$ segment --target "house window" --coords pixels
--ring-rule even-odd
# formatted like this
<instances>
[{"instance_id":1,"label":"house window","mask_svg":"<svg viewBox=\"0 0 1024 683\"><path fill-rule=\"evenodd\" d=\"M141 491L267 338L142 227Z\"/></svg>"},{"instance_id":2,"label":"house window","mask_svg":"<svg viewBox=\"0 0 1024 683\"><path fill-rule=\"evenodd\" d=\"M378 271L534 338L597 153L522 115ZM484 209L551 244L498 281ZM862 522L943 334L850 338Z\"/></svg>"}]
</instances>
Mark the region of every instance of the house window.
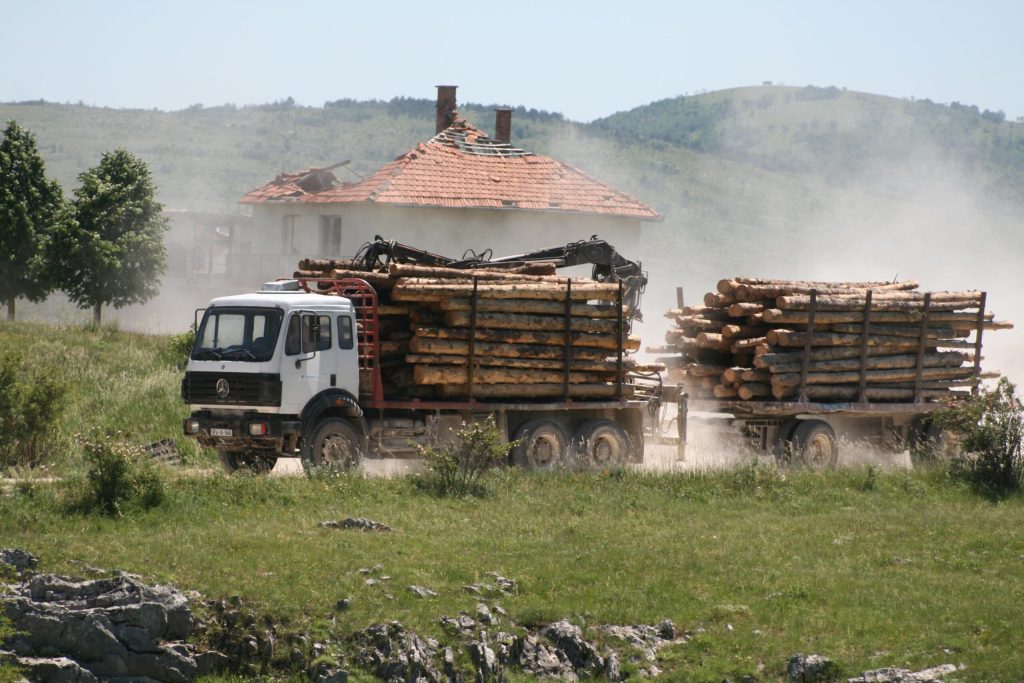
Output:
<instances>
[{"instance_id":1,"label":"house window","mask_svg":"<svg viewBox=\"0 0 1024 683\"><path fill-rule=\"evenodd\" d=\"M283 220L281 250L281 254L296 254L300 251L296 248L295 241L295 235L296 215L284 215Z\"/></svg>"},{"instance_id":2,"label":"house window","mask_svg":"<svg viewBox=\"0 0 1024 683\"><path fill-rule=\"evenodd\" d=\"M342 220L340 216L320 216L320 248L319 252L321 257L329 257L341 255L341 224Z\"/></svg>"}]
</instances>

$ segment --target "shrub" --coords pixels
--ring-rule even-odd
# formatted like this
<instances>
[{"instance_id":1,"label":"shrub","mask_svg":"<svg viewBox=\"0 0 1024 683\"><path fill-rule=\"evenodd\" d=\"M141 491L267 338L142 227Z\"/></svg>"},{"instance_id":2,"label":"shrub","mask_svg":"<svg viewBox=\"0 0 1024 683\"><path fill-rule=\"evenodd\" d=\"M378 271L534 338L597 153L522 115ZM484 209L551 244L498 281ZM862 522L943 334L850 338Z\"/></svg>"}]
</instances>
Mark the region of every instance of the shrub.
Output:
<instances>
[{"instance_id":1,"label":"shrub","mask_svg":"<svg viewBox=\"0 0 1024 683\"><path fill-rule=\"evenodd\" d=\"M134 505L146 510L158 505L164 500L164 483L159 473L146 454L141 448L112 437L93 437L84 439L84 456L87 466L84 488L71 507L82 512L96 512L111 516L120 516L127 507Z\"/></svg>"},{"instance_id":2,"label":"shrub","mask_svg":"<svg viewBox=\"0 0 1024 683\"><path fill-rule=\"evenodd\" d=\"M1024 439L1024 409L1012 383L1004 377L993 390L982 392L954 408L942 411L936 417L937 423L959 436L962 452L953 460L953 473L986 490L997 493L1019 490L1024 476L1024 455L1021 450Z\"/></svg>"},{"instance_id":3,"label":"shrub","mask_svg":"<svg viewBox=\"0 0 1024 683\"><path fill-rule=\"evenodd\" d=\"M169 336L169 353L177 368L184 368L187 364L195 343L196 333L195 325L193 323L187 331Z\"/></svg>"},{"instance_id":4,"label":"shrub","mask_svg":"<svg viewBox=\"0 0 1024 683\"><path fill-rule=\"evenodd\" d=\"M503 438L492 417L482 422L472 423L464 422L457 434L455 444L443 447L420 447L419 451L427 467L427 472L422 481L430 489L439 494L459 496L482 493L480 481L486 471L506 461L509 450L513 444L503 442Z\"/></svg>"},{"instance_id":5,"label":"shrub","mask_svg":"<svg viewBox=\"0 0 1024 683\"><path fill-rule=\"evenodd\" d=\"M53 434L65 392L62 384L38 370L31 369L18 354L8 353L0 357L0 405L4 406L0 413L0 468L21 466L30 468L40 463Z\"/></svg>"}]
</instances>

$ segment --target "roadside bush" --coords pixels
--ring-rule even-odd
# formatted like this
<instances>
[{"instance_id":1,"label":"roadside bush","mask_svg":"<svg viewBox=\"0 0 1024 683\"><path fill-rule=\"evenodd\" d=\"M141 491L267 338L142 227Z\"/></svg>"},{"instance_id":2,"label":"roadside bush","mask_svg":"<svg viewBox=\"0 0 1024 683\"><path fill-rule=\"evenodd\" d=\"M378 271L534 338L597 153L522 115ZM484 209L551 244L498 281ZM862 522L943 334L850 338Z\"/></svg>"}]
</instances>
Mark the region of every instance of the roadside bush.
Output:
<instances>
[{"instance_id":1,"label":"roadside bush","mask_svg":"<svg viewBox=\"0 0 1024 683\"><path fill-rule=\"evenodd\" d=\"M0 356L0 404L3 408L0 412L0 469L11 467L33 467L41 462L54 432L65 392L62 384L39 371L31 369L18 354L9 353Z\"/></svg>"},{"instance_id":2,"label":"roadside bush","mask_svg":"<svg viewBox=\"0 0 1024 683\"><path fill-rule=\"evenodd\" d=\"M115 437L89 437L84 440L84 456L87 466L85 480L71 501L70 507L75 511L86 513L96 512L110 516L120 516L127 508L135 506L146 510L159 505L164 499L164 482L156 468L142 449Z\"/></svg>"},{"instance_id":3,"label":"roadside bush","mask_svg":"<svg viewBox=\"0 0 1024 683\"><path fill-rule=\"evenodd\" d=\"M470 423L464 422L457 434L455 444L447 447L420 447L419 451L427 467L427 472L421 480L426 488L440 495L463 496L469 494L478 495L482 493L481 479L488 470L505 462L512 444L503 442L501 433L492 417L482 422Z\"/></svg>"},{"instance_id":4,"label":"roadside bush","mask_svg":"<svg viewBox=\"0 0 1024 683\"><path fill-rule=\"evenodd\" d=\"M1024 482L1024 454L1021 447L1024 442L1024 409L1012 383L1004 377L992 391L985 391L954 408L939 412L936 417L938 424L959 436L961 453L953 459L952 468L953 473L990 492L1001 493L1019 490Z\"/></svg>"},{"instance_id":5,"label":"roadside bush","mask_svg":"<svg viewBox=\"0 0 1024 683\"><path fill-rule=\"evenodd\" d=\"M189 357L195 344L196 332L194 323L187 331L169 336L169 352L177 368L183 368L187 365Z\"/></svg>"}]
</instances>

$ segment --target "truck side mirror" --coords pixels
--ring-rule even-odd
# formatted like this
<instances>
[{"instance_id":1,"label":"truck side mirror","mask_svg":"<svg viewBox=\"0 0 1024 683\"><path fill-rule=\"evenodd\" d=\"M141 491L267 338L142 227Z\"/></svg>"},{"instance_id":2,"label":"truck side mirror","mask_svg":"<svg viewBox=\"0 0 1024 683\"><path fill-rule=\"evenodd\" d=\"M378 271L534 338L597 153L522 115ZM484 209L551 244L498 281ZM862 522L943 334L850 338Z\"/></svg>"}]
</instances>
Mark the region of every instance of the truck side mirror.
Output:
<instances>
[{"instance_id":1,"label":"truck side mirror","mask_svg":"<svg viewBox=\"0 0 1024 683\"><path fill-rule=\"evenodd\" d=\"M314 353L317 351L320 337L320 328L319 317L315 314L302 314L302 332L300 346L301 354Z\"/></svg>"}]
</instances>

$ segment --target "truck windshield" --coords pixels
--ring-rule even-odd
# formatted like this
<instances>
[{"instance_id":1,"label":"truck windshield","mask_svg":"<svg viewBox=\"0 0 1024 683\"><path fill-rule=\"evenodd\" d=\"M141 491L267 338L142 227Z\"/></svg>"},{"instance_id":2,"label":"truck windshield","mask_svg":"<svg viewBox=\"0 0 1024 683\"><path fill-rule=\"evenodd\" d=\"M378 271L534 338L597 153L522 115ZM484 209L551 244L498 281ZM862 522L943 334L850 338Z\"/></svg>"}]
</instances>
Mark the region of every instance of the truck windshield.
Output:
<instances>
[{"instance_id":1,"label":"truck windshield","mask_svg":"<svg viewBox=\"0 0 1024 683\"><path fill-rule=\"evenodd\" d=\"M274 354L283 315L282 311L275 309L212 308L207 310L197 332L195 345L191 355L192 360L224 360L262 362L270 360Z\"/></svg>"}]
</instances>

